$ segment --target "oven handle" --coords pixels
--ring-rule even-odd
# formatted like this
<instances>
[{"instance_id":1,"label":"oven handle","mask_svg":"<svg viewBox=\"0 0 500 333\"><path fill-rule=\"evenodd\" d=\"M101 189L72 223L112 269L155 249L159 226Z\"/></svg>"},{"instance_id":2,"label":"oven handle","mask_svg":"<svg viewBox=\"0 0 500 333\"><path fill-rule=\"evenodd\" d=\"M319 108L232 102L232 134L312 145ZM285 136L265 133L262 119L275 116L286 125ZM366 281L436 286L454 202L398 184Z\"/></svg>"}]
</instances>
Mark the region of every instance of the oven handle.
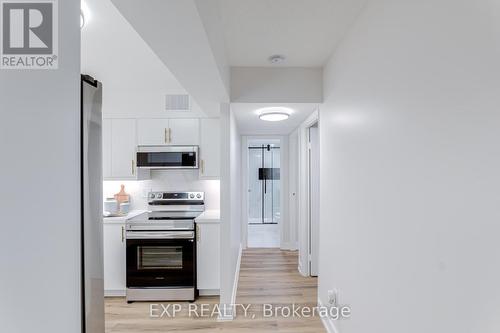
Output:
<instances>
[{"instance_id":1,"label":"oven handle","mask_svg":"<svg viewBox=\"0 0 500 333\"><path fill-rule=\"evenodd\" d=\"M150 232L140 232L128 231L126 235L126 239L194 239L194 231L178 231Z\"/></svg>"}]
</instances>

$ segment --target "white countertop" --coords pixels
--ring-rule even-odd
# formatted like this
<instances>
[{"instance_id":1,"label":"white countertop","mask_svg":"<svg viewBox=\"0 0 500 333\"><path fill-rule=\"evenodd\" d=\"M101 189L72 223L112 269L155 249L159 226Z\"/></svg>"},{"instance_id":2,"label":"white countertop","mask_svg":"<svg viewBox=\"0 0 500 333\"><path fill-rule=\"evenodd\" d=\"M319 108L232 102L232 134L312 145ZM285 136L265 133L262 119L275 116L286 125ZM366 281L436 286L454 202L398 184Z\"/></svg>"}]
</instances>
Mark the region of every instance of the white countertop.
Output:
<instances>
[{"instance_id":1,"label":"white countertop","mask_svg":"<svg viewBox=\"0 0 500 333\"><path fill-rule=\"evenodd\" d=\"M195 220L196 223L220 223L220 211L218 210L207 210L202 213L202 214L198 216Z\"/></svg>"},{"instance_id":2,"label":"white countertop","mask_svg":"<svg viewBox=\"0 0 500 333\"><path fill-rule=\"evenodd\" d=\"M143 214L147 213L149 211L143 210L133 210L126 215L117 217L104 217L103 220L104 223L124 223L128 220Z\"/></svg>"}]
</instances>

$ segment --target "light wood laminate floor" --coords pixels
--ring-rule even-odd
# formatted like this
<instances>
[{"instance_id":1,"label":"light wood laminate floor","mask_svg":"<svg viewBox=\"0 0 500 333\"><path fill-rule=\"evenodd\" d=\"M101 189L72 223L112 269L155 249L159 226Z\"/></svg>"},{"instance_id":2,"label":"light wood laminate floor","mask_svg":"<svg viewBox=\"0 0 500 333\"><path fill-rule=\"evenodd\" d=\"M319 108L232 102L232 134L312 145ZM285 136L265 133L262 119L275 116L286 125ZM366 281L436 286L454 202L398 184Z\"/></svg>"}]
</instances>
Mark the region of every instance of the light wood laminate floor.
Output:
<instances>
[{"instance_id":1,"label":"light wood laminate floor","mask_svg":"<svg viewBox=\"0 0 500 333\"><path fill-rule=\"evenodd\" d=\"M304 278L297 272L297 252L289 252L276 249L248 249L243 252L236 303L241 304L253 304L246 318L242 309L238 309L238 316L232 321L218 322L216 318L197 318L188 315L188 309L189 303L182 303L182 311L174 318L151 318L149 314L150 303L137 303L127 304L123 298L106 298L106 333L140 333L181 332L185 333L226 332L265 332L310 333L325 332L320 319L316 317L306 318L289 318L279 317L263 318L262 304L284 305L289 306L293 303L302 306L315 306L317 301L317 278ZM207 303L215 306L219 301L219 297L200 297L195 304Z\"/></svg>"}]
</instances>

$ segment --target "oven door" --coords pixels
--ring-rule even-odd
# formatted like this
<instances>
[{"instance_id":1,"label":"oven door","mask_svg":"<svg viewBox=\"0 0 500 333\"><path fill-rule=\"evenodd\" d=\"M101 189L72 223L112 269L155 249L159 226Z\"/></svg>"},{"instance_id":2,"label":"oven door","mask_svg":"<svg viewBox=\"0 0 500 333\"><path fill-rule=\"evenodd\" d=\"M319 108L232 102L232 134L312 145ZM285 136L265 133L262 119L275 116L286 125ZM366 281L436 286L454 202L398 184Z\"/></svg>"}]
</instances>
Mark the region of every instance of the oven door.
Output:
<instances>
[{"instance_id":1,"label":"oven door","mask_svg":"<svg viewBox=\"0 0 500 333\"><path fill-rule=\"evenodd\" d=\"M136 231L134 232L127 232L126 249L127 275L127 288L159 288L188 287L193 288L196 284L195 278L196 276L195 240L193 231L184 231L170 232L160 231L148 232Z\"/></svg>"},{"instance_id":2,"label":"oven door","mask_svg":"<svg viewBox=\"0 0 500 333\"><path fill-rule=\"evenodd\" d=\"M162 169L179 169L186 168L191 169L198 168L198 146L167 146L163 147L153 146L139 146L137 153L137 168Z\"/></svg>"}]
</instances>

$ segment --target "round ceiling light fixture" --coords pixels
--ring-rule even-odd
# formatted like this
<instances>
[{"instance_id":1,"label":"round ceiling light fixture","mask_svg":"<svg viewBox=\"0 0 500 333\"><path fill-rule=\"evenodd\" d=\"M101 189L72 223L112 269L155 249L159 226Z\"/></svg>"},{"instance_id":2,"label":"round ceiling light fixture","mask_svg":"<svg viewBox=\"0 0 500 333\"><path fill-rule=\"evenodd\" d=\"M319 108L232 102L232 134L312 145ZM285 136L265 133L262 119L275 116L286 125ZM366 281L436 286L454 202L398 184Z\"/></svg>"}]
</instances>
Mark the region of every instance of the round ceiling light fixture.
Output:
<instances>
[{"instance_id":1,"label":"round ceiling light fixture","mask_svg":"<svg viewBox=\"0 0 500 333\"><path fill-rule=\"evenodd\" d=\"M260 119L264 121L268 121L275 122L280 121L287 120L292 112L294 111L289 108L283 107L266 107L268 108L264 108L257 110Z\"/></svg>"},{"instance_id":2,"label":"round ceiling light fixture","mask_svg":"<svg viewBox=\"0 0 500 333\"><path fill-rule=\"evenodd\" d=\"M278 64L284 62L286 58L285 56L276 54L269 57L268 60L271 64Z\"/></svg>"}]
</instances>

